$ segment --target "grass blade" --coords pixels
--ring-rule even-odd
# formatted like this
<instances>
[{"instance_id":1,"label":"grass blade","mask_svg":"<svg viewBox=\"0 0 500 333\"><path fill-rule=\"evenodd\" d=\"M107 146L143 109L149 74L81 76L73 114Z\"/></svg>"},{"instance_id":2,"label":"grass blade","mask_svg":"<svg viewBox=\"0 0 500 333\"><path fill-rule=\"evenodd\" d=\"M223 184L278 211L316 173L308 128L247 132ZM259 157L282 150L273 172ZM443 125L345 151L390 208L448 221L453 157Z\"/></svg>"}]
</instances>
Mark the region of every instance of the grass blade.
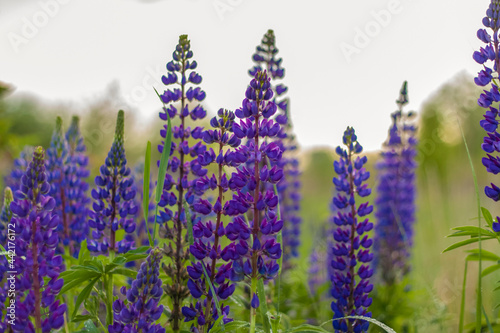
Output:
<instances>
[{"instance_id":1,"label":"grass blade","mask_svg":"<svg viewBox=\"0 0 500 333\"><path fill-rule=\"evenodd\" d=\"M151 143L149 140L147 143L145 158L144 166L143 183L143 212L146 229L150 246L154 248L154 243L150 233L148 224L149 214L150 183L150 173L151 151Z\"/></svg>"},{"instance_id":2,"label":"grass blade","mask_svg":"<svg viewBox=\"0 0 500 333\"><path fill-rule=\"evenodd\" d=\"M459 326L459 333L463 333L464 322L465 310L465 304L466 286L467 272L468 264L468 260L466 260L465 263L464 272L464 276L462 288L461 303L460 307Z\"/></svg>"},{"instance_id":3,"label":"grass blade","mask_svg":"<svg viewBox=\"0 0 500 333\"><path fill-rule=\"evenodd\" d=\"M479 257L478 264L479 262L478 273L477 295L476 308L476 318L475 333L481 333L482 321L482 268L481 251L482 247L481 240L481 232L478 232L478 241ZM468 146L460 121L457 114L457 120L466 150L473 177L476 196L477 201L478 219L478 227L481 228L481 208L478 182L473 163Z\"/></svg>"},{"instance_id":4,"label":"grass blade","mask_svg":"<svg viewBox=\"0 0 500 333\"><path fill-rule=\"evenodd\" d=\"M158 203L160 202L163 191L164 183L168 165L168 161L170 156L172 139L172 129L171 120L168 112L166 112L167 118L167 131L164 145L160 161L160 164L158 172L157 185L155 197L156 208L155 213L155 219L153 235L153 242L156 234L156 221L158 213ZM154 89L158 97L165 107L165 105L158 92L155 88Z\"/></svg>"},{"instance_id":5,"label":"grass blade","mask_svg":"<svg viewBox=\"0 0 500 333\"><path fill-rule=\"evenodd\" d=\"M267 314L268 313L268 309L266 299L264 284L262 279L259 279L257 285L257 293L260 300L260 303L259 310L261 314L261 318L263 323L265 333L270 333L270 325Z\"/></svg>"}]
</instances>

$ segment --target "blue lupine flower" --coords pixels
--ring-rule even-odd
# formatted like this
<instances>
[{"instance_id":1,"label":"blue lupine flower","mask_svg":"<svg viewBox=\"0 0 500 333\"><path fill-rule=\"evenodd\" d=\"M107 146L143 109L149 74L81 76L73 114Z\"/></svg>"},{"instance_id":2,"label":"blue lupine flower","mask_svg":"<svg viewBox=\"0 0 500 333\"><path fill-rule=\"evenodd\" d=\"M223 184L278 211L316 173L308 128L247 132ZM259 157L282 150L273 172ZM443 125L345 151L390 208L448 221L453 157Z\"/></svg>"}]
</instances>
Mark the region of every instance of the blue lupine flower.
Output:
<instances>
[{"instance_id":1,"label":"blue lupine flower","mask_svg":"<svg viewBox=\"0 0 500 333\"><path fill-rule=\"evenodd\" d=\"M21 178L24 174L32 158L32 155L34 150L34 146L25 146L21 152L18 158L14 159L11 173L4 177L5 186L10 187L13 193L19 189L21 185Z\"/></svg>"},{"instance_id":2,"label":"blue lupine flower","mask_svg":"<svg viewBox=\"0 0 500 333\"><path fill-rule=\"evenodd\" d=\"M375 214L377 221L375 228L374 250L375 256L375 266L385 284L391 285L399 280L410 271L409 260L413 237L413 227L415 219L415 171L416 165L415 161L416 151L415 147L417 142L415 136L416 128L408 120L414 116L412 112L406 113L402 111L404 105L408 103L407 90L407 82L403 83L398 101L398 110L392 114L392 125L389 131L389 137L385 145L385 149L382 154L382 160L377 165L380 176L377 189L376 210Z\"/></svg>"},{"instance_id":3,"label":"blue lupine flower","mask_svg":"<svg viewBox=\"0 0 500 333\"><path fill-rule=\"evenodd\" d=\"M366 233L372 229L373 225L366 216L372 212L373 208L368 202L358 203L363 198L370 195L371 191L364 182L369 178L370 174L365 170L364 165L367 161L366 156L353 158L362 152L362 147L357 140L353 127L348 127L344 133L343 142L347 149L337 146L336 153L340 156L339 160L334 162L334 169L337 175L333 180L337 194L332 200L338 211L333 220L337 227L333 234L335 242L333 249L334 258L331 263L334 273L332 277L332 295L335 300L330 304L334 313L333 319L340 318L351 315L358 315L371 317L371 312L366 311L373 301L368 295L373 288L369 280L373 273L370 264L374 256L370 252L372 241ZM361 320L333 320L333 326L336 332L362 332L368 329L369 323Z\"/></svg>"},{"instance_id":4,"label":"blue lupine flower","mask_svg":"<svg viewBox=\"0 0 500 333\"><path fill-rule=\"evenodd\" d=\"M16 252L13 270L17 272L16 279L16 289L17 295L15 324L11 328L16 332L26 332L33 333L40 330L44 333L59 329L64 323L65 304L60 304L55 299L65 282L57 277L63 269L63 257L55 255L55 249L58 244L58 234L56 230L59 223L59 216L53 212L56 204L55 200L48 195L50 188L45 170L44 151L42 147L37 147L33 154L33 158L21 180L21 187L14 194L15 199L10 205L13 216L11 222L15 224L16 234L15 244Z\"/></svg>"},{"instance_id":5,"label":"blue lupine flower","mask_svg":"<svg viewBox=\"0 0 500 333\"><path fill-rule=\"evenodd\" d=\"M126 165L127 161L125 156L124 141L124 113L121 109L118 113L114 141L106 159L104 164L100 167L100 175L96 176L95 181L97 188L92 190L91 193L94 200L92 211L89 212L89 226L93 229L92 234L92 238L88 244L88 250L104 254L110 251L118 253L124 253L131 249L134 244L126 239L120 241L116 241L116 233L120 228L129 234L135 232L136 224L133 217L137 214L138 207L133 203L136 193L133 187L133 178L130 177L131 171Z\"/></svg>"},{"instance_id":6,"label":"blue lupine flower","mask_svg":"<svg viewBox=\"0 0 500 333\"><path fill-rule=\"evenodd\" d=\"M299 162L296 156L297 146L296 138L294 133L289 111L289 99L286 95L288 88L281 81L285 75L285 70L282 66L282 58L277 58L278 50L275 44L275 36L273 30L268 30L261 42L252 58L256 65L248 72L253 77L257 71L266 69L272 79L271 82L271 88L273 91L273 102L278 106L278 111L274 119L281 125L281 129L274 139L279 146L283 153L283 157L271 165L283 169L284 177L277 185L280 201L281 215L285 223L282 231L283 241L283 264L285 269L291 265L289 259L298 256L298 248L300 244L300 228L302 220L299 214L301 197L299 192L301 186L299 166Z\"/></svg>"},{"instance_id":7,"label":"blue lupine flower","mask_svg":"<svg viewBox=\"0 0 500 333\"><path fill-rule=\"evenodd\" d=\"M113 302L114 319L114 323L108 326L108 333L133 333L137 332L158 333L166 333L165 329L159 324L155 324L163 313L163 305L159 304L163 292L162 281L159 277L159 265L161 258L161 253L158 248L154 248L149 254L145 262L142 263L136 278L132 283L130 288L122 287L121 292L126 300L119 299Z\"/></svg>"},{"instance_id":8,"label":"blue lupine flower","mask_svg":"<svg viewBox=\"0 0 500 333\"><path fill-rule=\"evenodd\" d=\"M199 178L206 175L207 170L200 165L197 157L206 153L206 147L202 141L202 127L196 127L192 128L186 125L189 117L193 121L205 118L206 112L200 104L206 96L205 92L197 86L203 78L196 72L197 62L192 60L193 55L187 35L181 35L173 55L173 60L167 63L168 74L162 77L163 83L168 86L176 85L180 87L167 90L160 96L165 106L159 116L164 121L168 119L167 115L173 119L178 116L180 125L172 127L172 142L167 174L165 178L162 197L159 204L161 208L157 220L163 226L160 230L164 237L168 239L172 250L165 254L173 260L163 268L167 275L172 277L172 286L166 289L166 294L173 300L173 305L171 318L173 331L178 331L181 318L181 310L182 300L190 294L187 285L188 275L185 268L185 263L188 257L186 252L183 231L186 227L186 213L184 209L184 203L192 205L196 196L200 196L204 193L195 186ZM161 136L165 139L167 132L167 123L160 132ZM192 221L197 221L197 214L190 214ZM158 148L162 153L164 141Z\"/></svg>"},{"instance_id":9,"label":"blue lupine flower","mask_svg":"<svg viewBox=\"0 0 500 333\"><path fill-rule=\"evenodd\" d=\"M218 266L222 258L221 239L227 234L222 221L222 216L227 214L225 207L229 204L224 199L225 193L229 191L229 183L224 169L228 167L236 167L246 159L245 153L237 149L241 142L233 132L233 127L235 116L233 112L220 109L217 117L213 117L210 122L213 129L204 131L202 135L204 142L210 145L215 144L219 147L217 154L211 148L203 154L198 155L198 161L204 168L213 163L217 165L216 173L210 176L206 175L200 178L196 184L197 190L201 192L208 190L217 191L217 197L212 202L201 198L195 201L194 210L201 215L215 215L215 220L199 221L193 228L194 243L189 250L198 261L188 266L189 281L188 286L192 295L198 300L196 304L182 310L187 314L184 321L190 321L197 318L197 324L210 328L219 316L213 300L213 295L207 285L202 265L204 265L219 301L227 299L235 291L235 285L230 283L231 263ZM232 320L224 317L223 322L226 323ZM222 314L226 307L221 303ZM234 148L228 150L227 147ZM203 295L205 299L200 299Z\"/></svg>"},{"instance_id":10,"label":"blue lupine flower","mask_svg":"<svg viewBox=\"0 0 500 333\"><path fill-rule=\"evenodd\" d=\"M485 130L487 134L484 138L482 149L487 153L487 157L483 157L482 162L488 172L495 174L500 173L500 161L498 154L500 151L500 135L497 130L498 128L498 104L493 104L500 102L500 95L498 86L492 79L498 79L500 69L498 65L500 60L498 32L500 27L500 21L499 17L500 7L500 1L496 0L492 0L482 22L487 29L479 29L476 36L486 45L473 53L473 59L484 67L474 80L477 85L481 87L490 87L490 90L484 89L478 100L478 104L487 110L484 115L484 119L480 121L481 127ZM491 186L485 186L485 194L494 201L500 200L500 191L496 185L492 183Z\"/></svg>"},{"instance_id":11,"label":"blue lupine flower","mask_svg":"<svg viewBox=\"0 0 500 333\"><path fill-rule=\"evenodd\" d=\"M91 201L88 195L89 185L86 180L90 174L88 167L89 160L86 151L86 147L79 128L79 117L73 116L71 124L65 135L69 150L68 153L65 168L65 183L66 197L68 201L67 210L67 217L69 222L70 234L70 238L66 241L70 244L71 253L76 256L78 255L80 244L83 240L87 238L89 231L89 227L87 222L89 210L88 206Z\"/></svg>"},{"instance_id":12,"label":"blue lupine flower","mask_svg":"<svg viewBox=\"0 0 500 333\"><path fill-rule=\"evenodd\" d=\"M6 245L8 240L9 241L15 240L15 236L12 232L13 228L9 228L9 223L11 222L12 214L10 207L10 205L13 200L13 194L10 188L6 186L4 193L3 205L0 214L0 244ZM4 275L8 270L8 265L7 256L3 255L0 258L0 332L6 332L8 325L5 319L9 319L3 315L6 314L5 307L5 302L7 298L9 287L9 282L4 280Z\"/></svg>"},{"instance_id":13,"label":"blue lupine flower","mask_svg":"<svg viewBox=\"0 0 500 333\"><path fill-rule=\"evenodd\" d=\"M279 266L276 261L282 254L281 244L276 242L275 235L283 228L283 220L278 220L276 210L278 202L278 197L272 189L272 185L277 183L283 178L283 170L276 165L268 169L266 161L275 162L281 158L282 151L277 143L273 142L260 141L259 138L275 137L280 130L280 125L271 119L277 109L276 104L271 101L273 94L267 72L258 71L248 87L241 108L235 111L235 115L242 120L240 124L233 123L233 130L237 138L249 140L246 146L242 146L239 156L247 158L246 165L238 168L232 175L228 185L230 189L236 192L231 200L224 207L225 212L231 216L237 216L226 227L226 236L234 242L222 251L222 258L227 261L232 260L232 281L239 281L246 277L254 279L272 279L278 274ZM241 215L251 212L252 220L248 226ZM249 242L251 233L253 242Z\"/></svg>"}]
</instances>

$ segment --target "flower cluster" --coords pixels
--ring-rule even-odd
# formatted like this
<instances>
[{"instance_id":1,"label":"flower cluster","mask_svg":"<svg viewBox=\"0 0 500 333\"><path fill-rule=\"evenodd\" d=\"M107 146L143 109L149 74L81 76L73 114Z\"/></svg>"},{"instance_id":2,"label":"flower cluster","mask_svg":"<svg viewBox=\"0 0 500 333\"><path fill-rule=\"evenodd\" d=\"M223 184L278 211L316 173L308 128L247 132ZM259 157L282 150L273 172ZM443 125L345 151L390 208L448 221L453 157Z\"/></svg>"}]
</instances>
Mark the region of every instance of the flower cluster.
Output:
<instances>
[{"instance_id":1,"label":"flower cluster","mask_svg":"<svg viewBox=\"0 0 500 333\"><path fill-rule=\"evenodd\" d=\"M64 173L64 183L67 203L65 212L67 216L70 232L70 237L63 240L63 245L69 245L72 254L76 256L79 252L80 244L87 237L89 229L87 221L89 211L88 206L91 200L88 196L89 185L86 180L90 174L88 167L88 157L86 153L86 147L79 128L79 118L75 115L64 137L68 143L68 153Z\"/></svg>"},{"instance_id":2,"label":"flower cluster","mask_svg":"<svg viewBox=\"0 0 500 333\"><path fill-rule=\"evenodd\" d=\"M477 33L478 39L486 45L473 53L473 57L475 61L483 66L483 68L474 80L476 84L481 87L491 86L490 90L484 90L478 100L478 104L487 110L480 124L487 134L484 138L482 148L488 155L482 159L482 164L486 167L487 171L496 175L500 172L500 159L497 154L500 153L500 133L498 133L498 123L499 109L492 104L500 102L500 94L498 85L493 80L499 78L500 64L499 45L498 32L500 28L500 1L496 0L492 0L487 11L482 23L490 32L485 29L479 29ZM494 201L500 201L500 187L492 183L491 186L485 186L485 194Z\"/></svg>"},{"instance_id":3,"label":"flower cluster","mask_svg":"<svg viewBox=\"0 0 500 333\"><path fill-rule=\"evenodd\" d=\"M217 172L210 177L206 174L197 181L196 186L201 193L209 190L216 191L217 196L213 205L209 200L201 199L194 202L194 210L201 215L209 217L214 214L215 220L199 221L193 228L194 243L190 248L191 254L197 259L197 263L193 263L188 268L189 279L188 284L191 294L198 302L194 305L182 309L186 321L197 319L197 325L210 328L219 317L218 310L215 306L214 296L207 284L202 264L204 265L218 300L225 300L234 293L235 285L230 283L231 263L217 265L223 259L227 261L235 257L231 254L232 244L221 250L221 238L227 234L222 221L222 216L227 214L228 202L224 200L224 193L229 192L229 182L224 171L224 167L236 167L247 159L245 155L241 150L234 150L240 145L241 141L233 132L233 127L235 116L233 112L220 109L217 117L213 117L210 122L212 129L203 132L203 140L209 145L216 144L218 148L217 155L212 148L198 156L198 161L204 168L212 164L217 164ZM228 314L229 307L220 306L221 313ZM226 316L223 320L225 323L230 321ZM227 147L234 148L225 151Z\"/></svg>"},{"instance_id":4,"label":"flower cluster","mask_svg":"<svg viewBox=\"0 0 500 333\"><path fill-rule=\"evenodd\" d=\"M408 103L407 90L407 82L404 82L397 102L398 110L392 114L392 124L381 160L377 165L379 172L379 182L377 188L376 211L375 215L377 220L375 228L374 251L377 270L385 284L390 285L399 280L408 273L410 250L412 245L413 227L415 219L415 172L416 164L415 160L416 152L415 147L417 142L415 136L416 128L408 122L414 114L412 112L403 113L403 106Z\"/></svg>"},{"instance_id":5,"label":"flower cluster","mask_svg":"<svg viewBox=\"0 0 500 333\"><path fill-rule=\"evenodd\" d=\"M63 268L62 256L55 256L55 249L58 243L58 234L56 230L59 222L59 215L52 213L57 201L48 195L50 188L45 170L44 149L38 146L33 153L33 158L21 180L21 185L14 195L15 200L9 205L13 214L11 222L15 224L16 238L16 249L15 270L18 274L16 278L16 290L18 295L15 324L11 328L16 332L32 332L39 331L46 332L63 327L66 304L60 304L55 299L65 282L57 277ZM33 319L34 323L29 319Z\"/></svg>"},{"instance_id":6,"label":"flower cluster","mask_svg":"<svg viewBox=\"0 0 500 333\"><path fill-rule=\"evenodd\" d=\"M104 254L110 251L120 253L124 253L131 249L134 243L125 239L116 242L116 233L119 229L123 229L127 233L134 233L136 226L134 218L139 208L133 203L136 193L133 187L133 178L130 177L131 171L127 166L127 161L125 156L124 141L124 113L121 109L118 113L114 141L104 163L100 168L100 175L96 176L95 181L97 188L92 190L91 194L94 200L92 211L89 212L89 226L93 229L92 234L93 239L88 242L88 250Z\"/></svg>"},{"instance_id":7,"label":"flower cluster","mask_svg":"<svg viewBox=\"0 0 500 333\"><path fill-rule=\"evenodd\" d=\"M180 125L172 127L172 135L171 154L168 164L168 172L165 179L162 197L159 205L161 209L157 221L164 226L160 230L169 241L165 249L165 255L171 258L171 262L163 267L167 276L173 277L170 285L166 287L166 294L172 299L173 304L171 320L174 331L178 330L181 317L181 310L182 300L190 294L187 285L188 276L185 265L189 255L183 233L186 227L186 213L183 208L185 203L192 205L196 196L201 196L204 192L198 192L196 185L198 178L205 176L208 171L199 164L198 157L206 152L206 147L201 140L203 129L199 127L190 128L186 123L189 117L194 121L206 117L206 112L200 104L207 94L199 87L195 87L202 82L202 77L196 72L197 62L192 60L193 55L187 35L181 35L173 55L173 60L167 63L168 74L162 77L163 83L168 86L179 85L179 87L168 89L160 96L165 106L160 114L160 118L165 121L169 118L173 119L178 116ZM166 123L160 133L162 137L166 138L168 128ZM158 148L161 153L164 148L164 142ZM195 214L190 214L192 220L196 220Z\"/></svg>"},{"instance_id":8,"label":"flower cluster","mask_svg":"<svg viewBox=\"0 0 500 333\"><path fill-rule=\"evenodd\" d=\"M8 231L10 222L12 217L12 212L10 208L10 205L13 200L13 194L10 188L6 186L4 193L4 197L3 204L2 208L0 212L0 244L5 245L8 240L13 240L14 238L10 236ZM0 332L5 332L7 329L7 324L5 321L6 317L3 314L7 314L5 310L5 302L7 298L9 287L8 281L4 281L4 275L8 269L8 265L7 256L3 255L0 258Z\"/></svg>"},{"instance_id":9,"label":"flower cluster","mask_svg":"<svg viewBox=\"0 0 500 333\"><path fill-rule=\"evenodd\" d=\"M114 323L108 327L108 333L133 333L137 332L158 333L165 333L165 329L159 324L154 324L160 317L163 311L163 305L158 304L163 293L162 285L162 281L159 277L159 263L161 259L161 251L157 248L153 248L149 254L145 262L142 263L136 278L132 283L130 288L122 287L121 292L126 299L126 301L119 299L113 303L114 319Z\"/></svg>"},{"instance_id":10,"label":"flower cluster","mask_svg":"<svg viewBox=\"0 0 500 333\"><path fill-rule=\"evenodd\" d=\"M281 216L285 222L283 229L283 263L285 269L290 265L289 258L298 256L298 247L300 244L300 227L302 220L299 215L301 198L299 191L301 186L298 160L295 155L297 148L296 138L294 134L289 112L289 100L286 94L288 88L281 82L277 84L274 82L282 80L285 75L285 71L281 64L283 59L276 57L279 51L275 44L275 36L273 30L268 30L261 42L252 58L256 65L248 72L253 76L256 72L265 68L272 78L271 83L271 88L273 91L273 101L277 106L279 111L275 117L276 122L282 125L280 132L276 135L275 140L283 152L283 157L273 164L284 170L284 176L277 186L280 199Z\"/></svg>"},{"instance_id":11,"label":"flower cluster","mask_svg":"<svg viewBox=\"0 0 500 333\"><path fill-rule=\"evenodd\" d=\"M273 279L278 272L279 266L276 261L282 254L281 244L276 242L275 235L283 228L283 220L277 218L278 197L271 188L283 178L283 170L276 165L272 167L267 166L282 158L282 151L276 142L260 142L260 138L274 138L280 131L280 125L270 118L275 114L277 109L276 105L272 100L273 94L269 78L266 71L258 71L247 88L241 108L235 111L235 115L242 120L239 124L233 124L233 130L237 138L241 139L245 138L249 140L246 146L241 146L247 157L246 165L240 167L233 173L229 182L229 188L236 192L231 200L225 206L225 210L228 215L237 217L226 228L226 236L233 241L232 245L226 248L222 256L233 259L232 274L232 281L239 281L246 277L255 280L261 278L266 279ZM252 295L252 305L254 309L259 303L257 296ZM252 218L248 226L243 215L248 213Z\"/></svg>"},{"instance_id":12,"label":"flower cluster","mask_svg":"<svg viewBox=\"0 0 500 333\"><path fill-rule=\"evenodd\" d=\"M13 167L10 173L4 179L5 186L10 187L13 192L17 191L21 185L21 178L25 172L31 160L34 149L34 147L30 146L25 146L21 152L18 158L13 161Z\"/></svg>"},{"instance_id":13,"label":"flower cluster","mask_svg":"<svg viewBox=\"0 0 500 333\"><path fill-rule=\"evenodd\" d=\"M339 160L334 162L334 169L337 175L333 180L337 194L332 200L338 211L333 220L337 227L333 234L335 242L332 250L334 257L331 263L334 270L332 278L332 295L335 299L331 305L333 312L333 326L336 331L361 332L368 330L369 323L358 319L347 319L335 320L349 315L371 316L371 312L367 312L367 308L371 305L372 300L368 295L373 288L369 280L373 273L370 264L373 258L370 248L373 242L366 233L372 229L374 225L365 217L372 212L373 208L368 202L360 203L355 200L370 195L371 191L365 182L371 174L365 170L364 165L367 161L366 156L354 158L354 155L362 153L362 147L357 140L353 127L348 127L344 133L343 142L347 149L337 146L336 153L340 156Z\"/></svg>"}]
</instances>

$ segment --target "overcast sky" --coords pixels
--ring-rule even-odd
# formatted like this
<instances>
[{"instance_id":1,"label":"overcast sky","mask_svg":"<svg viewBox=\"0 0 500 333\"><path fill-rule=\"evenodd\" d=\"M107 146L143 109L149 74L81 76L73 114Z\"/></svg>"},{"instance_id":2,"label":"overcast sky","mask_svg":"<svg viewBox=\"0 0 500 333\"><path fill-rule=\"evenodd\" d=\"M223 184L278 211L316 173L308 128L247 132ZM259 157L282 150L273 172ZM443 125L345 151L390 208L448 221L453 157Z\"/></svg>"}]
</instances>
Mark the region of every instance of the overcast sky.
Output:
<instances>
[{"instance_id":1,"label":"overcast sky","mask_svg":"<svg viewBox=\"0 0 500 333\"><path fill-rule=\"evenodd\" d=\"M427 98L441 85L463 70L474 75L480 68L472 59L472 52L480 45L475 36L490 0L461 1L451 0L362 0L355 1L319 0L58 0L28 1L0 0L0 80L15 85L17 94L30 94L50 103L65 103L83 111L96 96L101 96L113 82L119 85L121 97L142 112L144 119L156 119L159 103L151 86L164 91L160 79L171 56L180 34L188 34L199 72L203 77L202 88L207 92L206 105L210 113L222 107L234 110L240 106L249 80L247 71L252 65L251 56L267 29L274 29L289 88L292 117L300 144L304 147L339 145L345 126L355 126L360 143L368 150L378 149L385 138L400 86L404 80L409 80L410 108L418 111Z\"/></svg>"}]
</instances>

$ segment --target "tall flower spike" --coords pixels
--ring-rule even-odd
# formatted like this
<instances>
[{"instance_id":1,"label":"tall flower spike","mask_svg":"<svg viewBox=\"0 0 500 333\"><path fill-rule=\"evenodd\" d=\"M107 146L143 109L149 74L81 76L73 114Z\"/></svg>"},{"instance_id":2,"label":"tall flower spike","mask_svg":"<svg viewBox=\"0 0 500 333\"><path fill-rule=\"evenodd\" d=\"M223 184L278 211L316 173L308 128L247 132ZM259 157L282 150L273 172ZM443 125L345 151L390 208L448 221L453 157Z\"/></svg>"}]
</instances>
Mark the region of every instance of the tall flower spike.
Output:
<instances>
[{"instance_id":1,"label":"tall flower spike","mask_svg":"<svg viewBox=\"0 0 500 333\"><path fill-rule=\"evenodd\" d=\"M374 256L370 252L372 241L366 233L372 229L373 225L366 216L372 212L373 208L368 202L358 203L363 198L370 195L371 191L364 182L369 178L370 174L365 170L364 165L367 161L366 156L353 158L362 152L362 147L358 142L353 127L348 127L344 133L343 142L346 147L337 146L336 153L340 156L339 160L334 162L334 169L337 175L333 180L337 194L332 200L338 211L333 220L337 227L333 235L336 242L332 250L334 257L331 263L334 272L332 278L332 295L334 299L331 306L334 313L333 319L354 315L371 317L371 312L367 312L367 308L371 305L372 300L368 295L374 287L369 280L373 273L370 264ZM333 326L336 332L366 332L370 324L366 321L355 319L333 320Z\"/></svg>"},{"instance_id":2,"label":"tall flower spike","mask_svg":"<svg viewBox=\"0 0 500 333\"><path fill-rule=\"evenodd\" d=\"M377 188L376 210L375 214L377 221L375 228L374 250L375 256L375 266L384 284L391 285L398 281L410 271L409 260L413 237L413 226L415 219L415 174L416 164L415 160L416 152L415 147L417 142L415 136L416 128L408 121L414 116L413 112L403 113L403 106L408 103L407 88L406 80L401 88L400 97L396 102L399 109L391 115L392 123L382 156L382 160L377 165L380 177Z\"/></svg>"},{"instance_id":3,"label":"tall flower spike","mask_svg":"<svg viewBox=\"0 0 500 333\"><path fill-rule=\"evenodd\" d=\"M162 77L163 83L168 86L175 85L180 87L167 90L160 96L165 106L160 114L160 118L165 121L169 118L179 117L180 125L172 128L172 137L171 154L168 164L168 172L165 179L162 197L159 205L161 209L157 220L163 227L159 229L163 236L169 240L165 248L165 255L170 258L171 262L163 267L166 273L172 280L165 288L166 294L171 298L173 305L171 319L173 331L179 330L179 323L182 317L181 312L182 301L190 294L187 286L188 274L185 267L189 254L183 232L186 227L186 213L183 208L185 203L192 205L196 196L201 196L204 192L199 192L195 186L198 178L206 175L207 171L199 163L197 157L206 151L205 145L201 142L202 136L202 127L188 127L186 123L189 116L193 121L205 118L206 112L200 104L206 96L205 92L197 85L201 83L202 77L196 72L197 62L192 59L193 55L187 35L181 35L173 55L173 60L167 63L168 74ZM167 132L166 123L160 134L165 139ZM164 141L158 148L162 153ZM195 214L190 214L193 221L197 218Z\"/></svg>"},{"instance_id":4,"label":"tall flower spike","mask_svg":"<svg viewBox=\"0 0 500 333\"><path fill-rule=\"evenodd\" d=\"M277 106L278 111L274 119L282 126L280 131L276 136L274 140L280 147L283 152L283 157L273 164L284 170L284 176L277 186L280 199L280 205L282 218L286 222L283 227L283 269L287 269L290 265L289 259L298 256L298 247L300 244L300 227L302 220L299 214L301 197L300 192L301 183L300 179L299 162L296 156L297 144L289 112L289 99L286 95L288 87L281 82L285 75L285 70L282 66L282 58L278 58L278 50L275 43L276 39L273 30L268 30L261 42L252 58L255 63L253 69L249 70L249 74L253 77L258 70L266 69L271 77L271 88L273 91L273 101Z\"/></svg>"},{"instance_id":5,"label":"tall flower spike","mask_svg":"<svg viewBox=\"0 0 500 333\"><path fill-rule=\"evenodd\" d=\"M282 151L276 142L263 142L259 139L274 138L280 130L280 124L270 119L276 112L277 106L271 101L273 94L270 85L270 79L265 71L258 71L248 87L241 108L235 111L235 115L241 119L240 124L234 123L233 128L236 137L249 139L247 146L241 146L242 150L246 154L247 162L246 166L242 166L233 173L229 182L229 188L237 193L233 197L225 206L226 213L231 216L236 216L233 222L226 227L226 236L234 242L231 248L226 248L227 254L223 254L223 259L233 261L232 272L232 281L240 281L246 277L254 281L258 279L272 279L277 275L279 268L276 260L281 257L282 251L281 244L276 242L275 236L283 228L283 220L278 220L277 215L278 196L275 195L272 186L280 181L283 176L283 170L276 165L270 168L265 161L276 162L282 157ZM244 214L248 214L251 219L250 225L246 225Z\"/></svg>"},{"instance_id":6,"label":"tall flower spike","mask_svg":"<svg viewBox=\"0 0 500 333\"><path fill-rule=\"evenodd\" d=\"M89 209L88 206L91 200L88 196L89 185L86 180L90 174L88 167L88 157L86 154L86 148L79 127L79 117L73 116L71 124L65 135L69 149L64 171L64 176L67 205L66 212L70 231L69 232L70 237L64 239L63 244L69 246L72 254L76 256L79 252L80 244L88 235L89 229L87 221Z\"/></svg>"},{"instance_id":7,"label":"tall flower spike","mask_svg":"<svg viewBox=\"0 0 500 333\"><path fill-rule=\"evenodd\" d=\"M216 172L210 176L206 175L200 178L196 184L199 191L214 190L217 197L211 202L202 198L195 201L194 210L201 215L206 215L208 219L213 215L216 220L200 221L193 227L194 243L190 248L190 252L197 260L188 267L189 278L188 285L193 297L198 300L195 304L182 309L186 322L197 319L196 324L200 327L202 332L207 332L219 317L219 313L215 306L216 302L212 298L217 297L218 303L232 295L235 289L235 285L230 283L231 263L220 265L222 258L228 259L228 254L233 248L230 244L222 251L221 246L223 238L234 239L226 233L222 220L222 216L227 215L226 207L228 202L223 199L228 196L226 192L230 191L227 176L223 169L239 166L246 158L245 153L235 149L242 143L233 132L233 125L235 118L234 112L220 109L216 117L212 118L210 122L212 129L203 132L203 140L210 145L214 144L219 148L216 154L211 147L206 153L198 155L198 161L202 166L207 167L212 164L216 165ZM208 273L210 282L213 286L216 295L213 295L207 284L202 264ZM224 316L224 324L232 320L225 317L230 309L222 304L220 309ZM228 227L229 233L235 230Z\"/></svg>"},{"instance_id":8,"label":"tall flower spike","mask_svg":"<svg viewBox=\"0 0 500 333\"><path fill-rule=\"evenodd\" d=\"M8 250L7 242L15 240L14 230L10 224L12 216L12 212L10 208L10 205L13 200L13 194L10 188L6 186L4 193L3 207L0 212L0 243ZM4 315L7 315L5 304L8 295L9 285L8 281L4 280L4 276L8 269L8 262L7 258L11 259L12 252L6 256L4 255L0 256L0 332L7 332L7 324L6 320L10 318Z\"/></svg>"},{"instance_id":9,"label":"tall flower spike","mask_svg":"<svg viewBox=\"0 0 500 333\"><path fill-rule=\"evenodd\" d=\"M69 150L68 144L63 133L61 117L56 117L56 126L52 136L50 146L47 150L46 154L47 154L46 166L48 179L47 180L51 187L49 195L55 199L56 205L54 212L59 215L60 225L58 226L59 240L64 242L64 245L68 245L70 236L70 230L67 212L68 201L66 197L65 183L65 166ZM62 246L58 246L58 253L64 253Z\"/></svg>"},{"instance_id":10,"label":"tall flower spike","mask_svg":"<svg viewBox=\"0 0 500 333\"><path fill-rule=\"evenodd\" d=\"M42 147L37 147L33 154L33 158L21 180L21 188L13 194L15 199L10 205L13 216L11 221L15 224L16 234L16 254L13 270L17 272L16 283L17 292L15 325L11 327L15 332L35 333L35 331L48 332L59 329L64 323L65 304L60 304L55 299L63 285L64 281L57 278L63 267L62 256L55 256L55 249L58 243L58 235L56 229L59 222L59 215L52 213L56 203L54 199L48 195L50 188L45 170L44 151Z\"/></svg>"},{"instance_id":11,"label":"tall flower spike","mask_svg":"<svg viewBox=\"0 0 500 333\"><path fill-rule=\"evenodd\" d=\"M165 329L159 324L155 324L162 314L163 310L163 305L159 304L163 292L162 285L162 281L159 277L159 263L161 259L161 251L157 248L153 248L149 254L145 262L142 263L136 278L132 283L130 288L122 287L121 292L126 299L124 300L118 299L113 303L114 319L114 323L107 328L109 333L141 332L148 333L166 333Z\"/></svg>"},{"instance_id":12,"label":"tall flower spike","mask_svg":"<svg viewBox=\"0 0 500 333\"><path fill-rule=\"evenodd\" d=\"M488 172L497 175L500 171L500 159L498 155L500 152L500 134L498 131L498 120L499 112L497 103L500 102L500 94L498 84L493 80L498 80L500 71L500 54L498 34L500 26L500 1L496 0L492 0L482 22L486 29L479 29L477 32L478 39L486 45L473 53L473 59L483 67L474 80L477 85L484 88L490 87L489 90L485 89L478 99L478 104L486 110L484 117L480 122L481 127L486 131L486 135L483 141L482 148L486 153L487 157L482 157L482 162ZM485 194L494 201L500 201L500 188L491 182L491 186L485 186Z\"/></svg>"},{"instance_id":13,"label":"tall flower spike","mask_svg":"<svg viewBox=\"0 0 500 333\"><path fill-rule=\"evenodd\" d=\"M96 176L95 181L97 188L92 190L91 193L94 200L93 208L89 213L89 226L93 229L92 234L93 239L89 240L88 250L104 254L108 252L125 253L135 244L125 239L118 241L116 239L116 233L120 228L129 234L134 232L136 227L134 217L137 212L138 208L134 203L136 193L133 187L133 178L130 177L131 171L127 166L127 161L125 156L124 141L124 113L121 109L118 113L114 141L104 163L100 168L100 175Z\"/></svg>"}]
</instances>

